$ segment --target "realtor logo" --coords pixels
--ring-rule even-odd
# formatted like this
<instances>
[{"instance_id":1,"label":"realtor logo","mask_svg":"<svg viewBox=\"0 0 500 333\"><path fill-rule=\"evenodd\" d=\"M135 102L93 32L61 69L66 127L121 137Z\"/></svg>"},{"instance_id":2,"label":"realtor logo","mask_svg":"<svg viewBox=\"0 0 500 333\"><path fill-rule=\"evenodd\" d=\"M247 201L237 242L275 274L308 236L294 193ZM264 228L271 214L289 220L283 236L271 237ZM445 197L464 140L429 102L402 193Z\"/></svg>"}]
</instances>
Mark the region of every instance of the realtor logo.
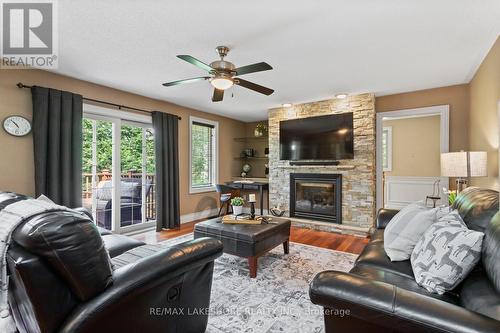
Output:
<instances>
[{"instance_id":1,"label":"realtor logo","mask_svg":"<svg viewBox=\"0 0 500 333\"><path fill-rule=\"evenodd\" d=\"M9 68L57 68L57 63L56 4L54 0L34 1L0 0L1 8L2 25L1 44L2 60L0 66L2 69Z\"/></svg>"}]
</instances>

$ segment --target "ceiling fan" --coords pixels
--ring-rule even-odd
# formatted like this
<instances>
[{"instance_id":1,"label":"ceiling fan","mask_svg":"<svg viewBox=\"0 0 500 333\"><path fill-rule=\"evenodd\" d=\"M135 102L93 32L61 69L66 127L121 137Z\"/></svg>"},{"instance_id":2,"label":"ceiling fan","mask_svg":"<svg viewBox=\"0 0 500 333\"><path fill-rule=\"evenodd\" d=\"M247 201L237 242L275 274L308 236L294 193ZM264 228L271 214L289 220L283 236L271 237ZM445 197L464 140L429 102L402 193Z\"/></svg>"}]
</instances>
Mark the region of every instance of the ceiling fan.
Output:
<instances>
[{"instance_id":1,"label":"ceiling fan","mask_svg":"<svg viewBox=\"0 0 500 333\"><path fill-rule=\"evenodd\" d=\"M274 90L237 77L242 75L273 69L267 62L262 62L236 68L234 64L224 59L229 51L229 48L225 46L218 46L216 49L221 59L213 62L209 65L189 55L178 55L177 57L194 65L208 72L210 76L197 77L165 83L162 86L171 86L199 81L209 80L212 85L215 89L212 98L213 102L223 101L224 91L234 85L238 85L251 90L267 95L271 95Z\"/></svg>"}]
</instances>

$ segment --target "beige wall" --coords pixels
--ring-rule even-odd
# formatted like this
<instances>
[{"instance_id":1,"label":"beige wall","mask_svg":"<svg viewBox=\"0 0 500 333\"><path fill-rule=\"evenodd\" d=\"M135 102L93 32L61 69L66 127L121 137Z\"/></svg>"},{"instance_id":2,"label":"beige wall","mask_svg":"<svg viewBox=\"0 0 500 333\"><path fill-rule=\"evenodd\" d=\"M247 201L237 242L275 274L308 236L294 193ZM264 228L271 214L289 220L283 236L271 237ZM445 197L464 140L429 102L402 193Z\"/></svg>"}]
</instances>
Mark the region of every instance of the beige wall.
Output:
<instances>
[{"instance_id":1,"label":"beige wall","mask_svg":"<svg viewBox=\"0 0 500 333\"><path fill-rule=\"evenodd\" d=\"M468 141L469 95L469 89L468 84L458 85L417 91L391 95L376 97L376 112L381 112L440 105L449 105L450 109L450 151L454 151L467 150L469 145Z\"/></svg>"},{"instance_id":2,"label":"beige wall","mask_svg":"<svg viewBox=\"0 0 500 333\"><path fill-rule=\"evenodd\" d=\"M384 173L389 176L412 176L431 177L440 176L440 116L411 118L392 120L387 120L382 123L384 127L388 126L392 127L392 171Z\"/></svg>"},{"instance_id":3,"label":"beige wall","mask_svg":"<svg viewBox=\"0 0 500 333\"><path fill-rule=\"evenodd\" d=\"M488 155L488 177L472 179L472 184L478 186L499 189L498 168L499 128L498 129L499 120L498 107L500 100L500 39L499 37L479 68L470 84L470 119L468 128L469 134L469 150L487 151Z\"/></svg>"},{"instance_id":4,"label":"beige wall","mask_svg":"<svg viewBox=\"0 0 500 333\"><path fill-rule=\"evenodd\" d=\"M190 115L218 121L219 125L219 182L230 180L232 174L237 174L234 163L228 163L228 156L238 156L239 152L232 143L234 138L245 132L245 124L235 120L202 112L161 101L79 80L39 70L0 70L0 121L9 115L19 114L31 119L32 108L30 91L26 89L19 89L15 85L18 81L28 85L38 85L71 91L87 97L150 110L157 110L179 115L182 119L179 124L180 158L179 162L180 170L180 192L181 214L187 214L217 207L217 193L189 194L189 155L189 132L188 121ZM34 196L34 177L32 136L17 138L10 136L0 129L0 189L12 191Z\"/></svg>"}]
</instances>

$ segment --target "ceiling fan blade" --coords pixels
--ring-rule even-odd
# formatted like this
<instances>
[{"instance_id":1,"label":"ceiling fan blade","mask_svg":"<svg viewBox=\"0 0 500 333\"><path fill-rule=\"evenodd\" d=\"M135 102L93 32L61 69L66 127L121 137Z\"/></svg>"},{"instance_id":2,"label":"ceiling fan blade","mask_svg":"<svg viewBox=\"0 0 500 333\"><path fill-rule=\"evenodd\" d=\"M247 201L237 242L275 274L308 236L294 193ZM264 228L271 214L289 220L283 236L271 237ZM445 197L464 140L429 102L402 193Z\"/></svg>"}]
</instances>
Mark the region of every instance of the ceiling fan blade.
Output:
<instances>
[{"instance_id":1,"label":"ceiling fan blade","mask_svg":"<svg viewBox=\"0 0 500 333\"><path fill-rule=\"evenodd\" d=\"M194 65L208 72L211 72L215 70L210 66L199 60L189 55L177 55L177 57Z\"/></svg>"},{"instance_id":2,"label":"ceiling fan blade","mask_svg":"<svg viewBox=\"0 0 500 333\"><path fill-rule=\"evenodd\" d=\"M214 89L213 97L212 98L212 102L219 102L223 100L224 90L216 89Z\"/></svg>"},{"instance_id":3,"label":"ceiling fan blade","mask_svg":"<svg viewBox=\"0 0 500 333\"><path fill-rule=\"evenodd\" d=\"M257 63L245 66L240 67L235 69L235 73L236 72L238 76L241 75L257 72L270 70L273 69L270 65L265 62L259 62L261 63Z\"/></svg>"},{"instance_id":4,"label":"ceiling fan blade","mask_svg":"<svg viewBox=\"0 0 500 333\"><path fill-rule=\"evenodd\" d=\"M161 85L166 86L173 86L181 84L188 83L205 80L207 80L211 77L195 77L197 78L193 78L187 79L179 80L171 82L164 83Z\"/></svg>"},{"instance_id":5,"label":"ceiling fan blade","mask_svg":"<svg viewBox=\"0 0 500 333\"><path fill-rule=\"evenodd\" d=\"M238 78L235 81L235 83L241 86L252 90L269 96L270 95L274 92L274 90L257 84Z\"/></svg>"}]
</instances>

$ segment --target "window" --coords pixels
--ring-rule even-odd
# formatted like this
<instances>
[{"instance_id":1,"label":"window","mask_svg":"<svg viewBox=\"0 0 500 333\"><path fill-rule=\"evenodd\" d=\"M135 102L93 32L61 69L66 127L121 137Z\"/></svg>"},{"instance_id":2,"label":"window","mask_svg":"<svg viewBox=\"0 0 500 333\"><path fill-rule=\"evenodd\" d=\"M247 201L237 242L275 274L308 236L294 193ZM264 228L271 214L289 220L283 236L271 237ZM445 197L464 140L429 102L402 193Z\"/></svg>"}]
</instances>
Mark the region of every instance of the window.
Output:
<instances>
[{"instance_id":1,"label":"window","mask_svg":"<svg viewBox=\"0 0 500 333\"><path fill-rule=\"evenodd\" d=\"M216 122L194 117L190 117L190 193L194 193L214 191L217 182L218 172L218 123Z\"/></svg>"},{"instance_id":2,"label":"window","mask_svg":"<svg viewBox=\"0 0 500 333\"><path fill-rule=\"evenodd\" d=\"M388 126L390 127L383 127L382 136L382 152L383 170L384 172L388 172L392 171L392 127Z\"/></svg>"},{"instance_id":3,"label":"window","mask_svg":"<svg viewBox=\"0 0 500 333\"><path fill-rule=\"evenodd\" d=\"M151 117L133 114L126 112L84 105L82 161L83 165L82 183L83 187L82 197L84 207L90 209L97 225L116 232L126 232L154 225L155 219L155 174L154 138L151 122Z\"/></svg>"}]
</instances>

